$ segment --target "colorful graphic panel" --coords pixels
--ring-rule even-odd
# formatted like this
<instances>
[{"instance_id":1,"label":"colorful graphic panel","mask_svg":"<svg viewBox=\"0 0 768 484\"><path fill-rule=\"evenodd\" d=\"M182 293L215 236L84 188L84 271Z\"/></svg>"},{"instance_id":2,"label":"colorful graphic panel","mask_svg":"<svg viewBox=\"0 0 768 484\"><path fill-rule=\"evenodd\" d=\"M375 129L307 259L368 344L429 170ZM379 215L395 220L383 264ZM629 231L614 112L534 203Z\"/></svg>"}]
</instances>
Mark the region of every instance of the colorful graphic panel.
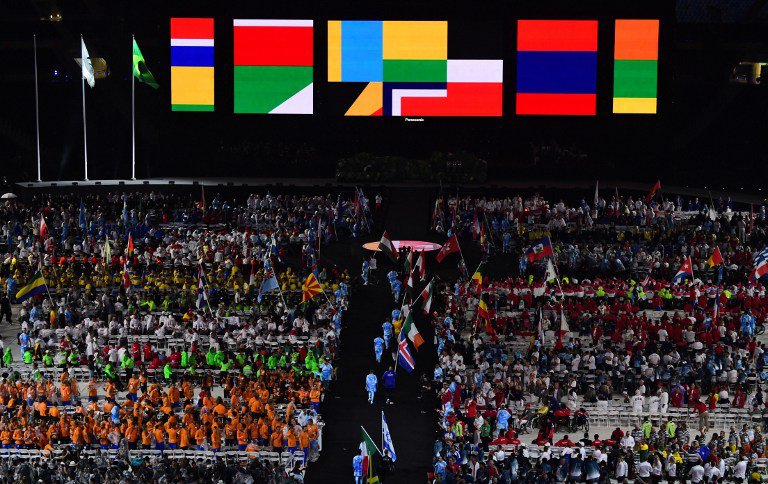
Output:
<instances>
[{"instance_id":1,"label":"colorful graphic panel","mask_svg":"<svg viewBox=\"0 0 768 484\"><path fill-rule=\"evenodd\" d=\"M520 115L596 115L597 57L597 42L598 22L590 20L519 20L517 40L517 80L516 113Z\"/></svg>"},{"instance_id":2,"label":"colorful graphic panel","mask_svg":"<svg viewBox=\"0 0 768 484\"><path fill-rule=\"evenodd\" d=\"M638 20L616 19L615 24L614 80L613 113L655 114L657 110L658 45L659 31L659 20Z\"/></svg>"},{"instance_id":3,"label":"colorful graphic panel","mask_svg":"<svg viewBox=\"0 0 768 484\"><path fill-rule=\"evenodd\" d=\"M284 114L313 114L313 20L285 20L235 19L234 24L234 113Z\"/></svg>"},{"instance_id":4,"label":"colorful graphic panel","mask_svg":"<svg viewBox=\"0 0 768 484\"><path fill-rule=\"evenodd\" d=\"M212 18L171 18L171 102L173 111L214 111L214 23Z\"/></svg>"},{"instance_id":5,"label":"colorful graphic panel","mask_svg":"<svg viewBox=\"0 0 768 484\"><path fill-rule=\"evenodd\" d=\"M502 102L503 60L456 60L448 58L448 24L444 21L328 21L328 82L358 82L367 84L358 97L345 113L349 116L502 116Z\"/></svg>"}]
</instances>

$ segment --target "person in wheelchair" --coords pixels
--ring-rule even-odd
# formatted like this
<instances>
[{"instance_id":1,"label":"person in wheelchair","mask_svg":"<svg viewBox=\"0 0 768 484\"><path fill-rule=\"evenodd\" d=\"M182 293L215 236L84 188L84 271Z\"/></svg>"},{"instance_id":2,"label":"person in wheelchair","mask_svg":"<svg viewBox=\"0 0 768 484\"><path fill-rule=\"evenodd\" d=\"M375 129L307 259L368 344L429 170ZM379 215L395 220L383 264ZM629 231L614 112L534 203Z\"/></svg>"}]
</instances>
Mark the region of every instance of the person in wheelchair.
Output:
<instances>
[{"instance_id":1,"label":"person in wheelchair","mask_svg":"<svg viewBox=\"0 0 768 484\"><path fill-rule=\"evenodd\" d=\"M573 417L575 422L575 426L579 428L586 425L589 416L587 411L582 407L581 407L574 413Z\"/></svg>"}]
</instances>

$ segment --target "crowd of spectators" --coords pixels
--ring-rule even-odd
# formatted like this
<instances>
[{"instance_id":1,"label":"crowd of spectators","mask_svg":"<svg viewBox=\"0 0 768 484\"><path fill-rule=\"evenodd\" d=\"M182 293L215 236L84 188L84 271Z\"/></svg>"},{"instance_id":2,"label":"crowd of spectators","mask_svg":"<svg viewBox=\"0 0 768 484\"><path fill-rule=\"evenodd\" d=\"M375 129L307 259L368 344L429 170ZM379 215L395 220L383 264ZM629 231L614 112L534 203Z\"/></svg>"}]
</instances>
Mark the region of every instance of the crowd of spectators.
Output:
<instances>
[{"instance_id":1,"label":"crowd of spectators","mask_svg":"<svg viewBox=\"0 0 768 484\"><path fill-rule=\"evenodd\" d=\"M319 457L323 422L318 410L334 376L337 343L351 288L347 270L318 264L318 250L341 237L355 237L370 230L372 209L360 190L350 197L251 195L245 202L227 201L218 195L209 203L186 196L155 193L36 197L29 203L13 200L0 204L0 271L2 315L18 328L16 341L2 340L0 453L27 451L42 452L40 461L26 457L23 469L7 470L3 478L30 482L56 473L63 482L90 474L107 480L108 475L131 482L147 479L223 482L292 482L302 479L304 467ZM17 302L15 295L40 270L50 291ZM302 297L302 281L312 271L325 291L306 302ZM95 452L118 452L126 458L105 465L94 465ZM181 450L192 465L168 457ZM209 452L215 457L194 464Z\"/></svg>"},{"instance_id":2,"label":"crowd of spectators","mask_svg":"<svg viewBox=\"0 0 768 484\"><path fill-rule=\"evenodd\" d=\"M575 208L536 197L498 199L456 198L437 202L432 228L447 235L455 233L465 240L474 235L486 258L513 258L522 253L516 274L468 273L453 285L443 284L439 309L434 313L438 358L431 384L438 398L440 438L435 442L433 479L442 482L554 482L661 481L722 482L728 477L737 482L760 480L765 473L764 398L768 352L759 337L766 319L765 287L751 278L754 255L765 247L767 222L764 209L737 211L726 200L711 207L692 199L646 203L646 199L618 198L591 207L583 200ZM542 236L549 236L555 253L552 258L527 258L526 249ZM694 277L673 281L673 277L688 256L692 259ZM717 246L724 261L707 263Z\"/></svg>"}]
</instances>

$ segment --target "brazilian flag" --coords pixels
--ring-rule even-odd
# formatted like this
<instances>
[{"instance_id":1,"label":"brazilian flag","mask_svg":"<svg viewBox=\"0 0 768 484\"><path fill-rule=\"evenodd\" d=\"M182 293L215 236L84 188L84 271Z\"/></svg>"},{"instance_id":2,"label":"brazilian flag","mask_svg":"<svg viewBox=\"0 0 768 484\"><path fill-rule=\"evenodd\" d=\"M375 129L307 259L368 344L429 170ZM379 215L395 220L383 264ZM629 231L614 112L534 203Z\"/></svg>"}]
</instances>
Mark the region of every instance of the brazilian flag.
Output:
<instances>
[{"instance_id":1,"label":"brazilian flag","mask_svg":"<svg viewBox=\"0 0 768 484\"><path fill-rule=\"evenodd\" d=\"M140 81L156 89L159 87L155 79L145 63L145 59L136 42L133 38L133 56L132 70L133 76L137 78Z\"/></svg>"}]
</instances>

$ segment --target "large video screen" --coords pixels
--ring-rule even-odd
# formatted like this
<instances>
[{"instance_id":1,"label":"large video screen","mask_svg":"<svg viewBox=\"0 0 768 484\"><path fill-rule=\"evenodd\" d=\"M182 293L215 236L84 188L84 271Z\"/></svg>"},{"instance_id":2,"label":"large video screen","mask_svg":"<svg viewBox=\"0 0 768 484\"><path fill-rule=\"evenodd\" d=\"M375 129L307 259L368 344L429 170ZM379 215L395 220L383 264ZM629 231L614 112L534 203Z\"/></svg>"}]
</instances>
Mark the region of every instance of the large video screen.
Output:
<instances>
[{"instance_id":1,"label":"large video screen","mask_svg":"<svg viewBox=\"0 0 768 484\"><path fill-rule=\"evenodd\" d=\"M171 18L170 36L171 52L170 60L171 70L171 106L173 111L214 111L214 18Z\"/></svg>"},{"instance_id":2,"label":"large video screen","mask_svg":"<svg viewBox=\"0 0 768 484\"><path fill-rule=\"evenodd\" d=\"M657 88L659 21L644 19L639 20L623 19L617 19L615 23L614 66L614 84L613 113L653 114L657 113Z\"/></svg>"},{"instance_id":3,"label":"large video screen","mask_svg":"<svg viewBox=\"0 0 768 484\"><path fill-rule=\"evenodd\" d=\"M313 114L313 39L314 29L312 20L266 20L234 19L234 113L286 114Z\"/></svg>"}]
</instances>

